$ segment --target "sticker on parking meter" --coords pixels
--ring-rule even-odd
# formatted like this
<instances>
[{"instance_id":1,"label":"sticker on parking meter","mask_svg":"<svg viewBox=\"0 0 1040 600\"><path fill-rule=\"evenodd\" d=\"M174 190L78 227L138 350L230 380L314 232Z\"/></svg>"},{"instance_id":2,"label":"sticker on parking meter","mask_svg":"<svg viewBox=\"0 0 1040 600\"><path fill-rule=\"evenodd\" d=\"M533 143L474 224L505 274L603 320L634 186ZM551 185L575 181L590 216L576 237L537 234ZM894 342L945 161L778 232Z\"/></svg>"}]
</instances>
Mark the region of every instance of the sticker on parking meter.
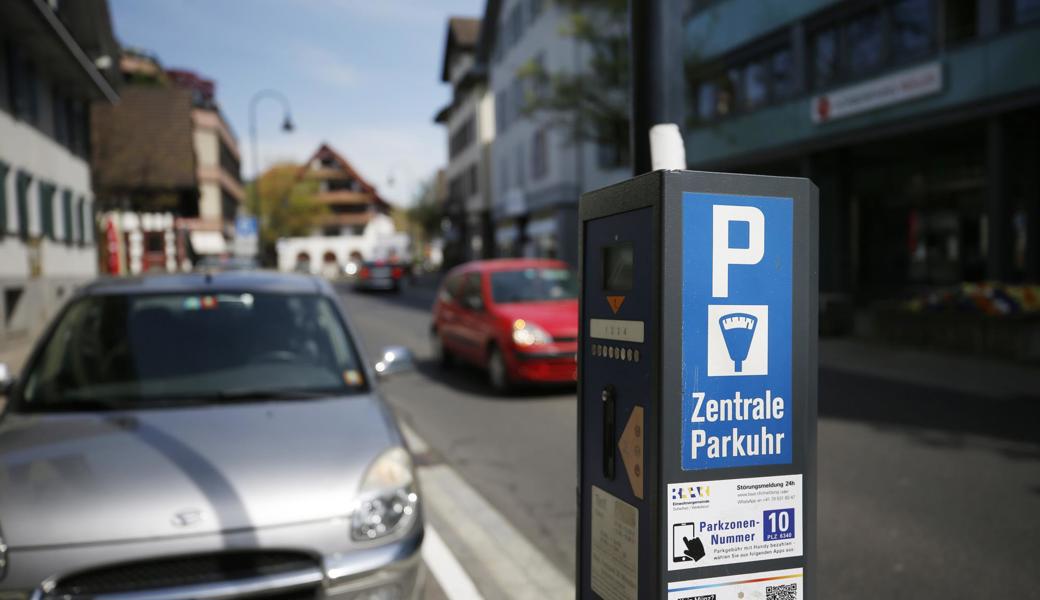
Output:
<instances>
[{"instance_id":1,"label":"sticker on parking meter","mask_svg":"<svg viewBox=\"0 0 1040 600\"><path fill-rule=\"evenodd\" d=\"M668 571L800 556L803 552L802 475L709 481L668 485Z\"/></svg>"},{"instance_id":2,"label":"sticker on parking meter","mask_svg":"<svg viewBox=\"0 0 1040 600\"><path fill-rule=\"evenodd\" d=\"M701 579L687 581L669 582L667 600L801 600L804 596L803 570L799 568Z\"/></svg>"},{"instance_id":3,"label":"sticker on parking meter","mask_svg":"<svg viewBox=\"0 0 1040 600\"><path fill-rule=\"evenodd\" d=\"M717 194L685 193L683 197L682 422L682 469L689 470L792 463L792 384L792 247L793 201L788 198L738 196Z\"/></svg>"},{"instance_id":4,"label":"sticker on parking meter","mask_svg":"<svg viewBox=\"0 0 1040 600\"><path fill-rule=\"evenodd\" d=\"M638 600L638 509L596 486L591 486L591 548L590 585L594 592L605 600Z\"/></svg>"}]
</instances>

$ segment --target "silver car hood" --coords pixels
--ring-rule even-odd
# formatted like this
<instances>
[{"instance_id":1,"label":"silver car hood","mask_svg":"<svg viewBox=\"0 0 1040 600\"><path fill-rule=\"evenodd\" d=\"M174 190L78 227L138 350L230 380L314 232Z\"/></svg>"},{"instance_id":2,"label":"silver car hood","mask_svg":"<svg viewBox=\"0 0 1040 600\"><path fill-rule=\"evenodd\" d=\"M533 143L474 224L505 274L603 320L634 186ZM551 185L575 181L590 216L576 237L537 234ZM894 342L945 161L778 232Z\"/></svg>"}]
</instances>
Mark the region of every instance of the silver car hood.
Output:
<instances>
[{"instance_id":1,"label":"silver car hood","mask_svg":"<svg viewBox=\"0 0 1040 600\"><path fill-rule=\"evenodd\" d=\"M78 544L165 537L257 528L348 516L366 468L380 452L401 441L381 401L369 395L329 399L100 413L8 414L0 425L0 522L6 542L12 547Z\"/></svg>"}]
</instances>

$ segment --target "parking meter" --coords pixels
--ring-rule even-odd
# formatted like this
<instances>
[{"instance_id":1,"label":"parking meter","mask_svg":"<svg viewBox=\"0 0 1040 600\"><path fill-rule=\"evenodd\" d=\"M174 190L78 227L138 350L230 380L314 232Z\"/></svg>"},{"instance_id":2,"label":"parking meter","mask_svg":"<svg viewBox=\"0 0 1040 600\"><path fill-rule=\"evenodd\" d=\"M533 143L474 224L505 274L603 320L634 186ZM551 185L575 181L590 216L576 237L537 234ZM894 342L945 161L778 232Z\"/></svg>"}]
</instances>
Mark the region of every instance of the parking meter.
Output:
<instances>
[{"instance_id":1,"label":"parking meter","mask_svg":"<svg viewBox=\"0 0 1040 600\"><path fill-rule=\"evenodd\" d=\"M661 600L815 600L817 345L817 189L808 179L681 171L657 171L582 196L580 203L580 259L579 458L578 599Z\"/></svg>"}]
</instances>

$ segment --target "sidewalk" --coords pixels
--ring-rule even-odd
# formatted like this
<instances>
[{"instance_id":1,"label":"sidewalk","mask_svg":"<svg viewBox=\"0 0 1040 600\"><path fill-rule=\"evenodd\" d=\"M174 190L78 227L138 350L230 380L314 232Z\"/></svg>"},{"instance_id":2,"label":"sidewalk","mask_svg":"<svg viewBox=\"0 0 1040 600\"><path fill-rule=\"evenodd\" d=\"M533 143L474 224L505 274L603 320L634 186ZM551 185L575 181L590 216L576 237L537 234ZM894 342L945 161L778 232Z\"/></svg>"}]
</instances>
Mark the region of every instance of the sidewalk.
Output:
<instances>
[{"instance_id":1,"label":"sidewalk","mask_svg":"<svg viewBox=\"0 0 1040 600\"><path fill-rule=\"evenodd\" d=\"M908 384L934 388L997 399L1024 398L1040 398L1040 367L991 359L981 356L945 354L887 345L850 338L823 338L819 344L819 368L850 372Z\"/></svg>"}]
</instances>

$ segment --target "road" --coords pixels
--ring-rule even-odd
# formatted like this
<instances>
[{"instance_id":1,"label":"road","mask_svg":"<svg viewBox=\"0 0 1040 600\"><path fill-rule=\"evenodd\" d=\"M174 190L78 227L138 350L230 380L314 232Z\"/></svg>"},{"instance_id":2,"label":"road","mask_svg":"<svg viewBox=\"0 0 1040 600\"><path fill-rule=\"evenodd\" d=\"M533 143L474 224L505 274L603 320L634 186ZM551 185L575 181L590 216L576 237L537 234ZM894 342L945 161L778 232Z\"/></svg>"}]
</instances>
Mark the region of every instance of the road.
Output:
<instances>
[{"instance_id":1,"label":"road","mask_svg":"<svg viewBox=\"0 0 1040 600\"><path fill-rule=\"evenodd\" d=\"M1040 396L1010 400L986 399L845 372L822 370L820 376L819 464L819 598L1040 598ZM417 289L398 295L362 295L344 289L343 301L371 356L387 344L411 347L419 359L418 371L389 380L383 389L400 417L418 432L432 448L567 576L573 577L575 525L576 410L573 390L536 391L509 397L495 397L479 371L461 368L442 373L428 361L429 290Z\"/></svg>"}]
</instances>

